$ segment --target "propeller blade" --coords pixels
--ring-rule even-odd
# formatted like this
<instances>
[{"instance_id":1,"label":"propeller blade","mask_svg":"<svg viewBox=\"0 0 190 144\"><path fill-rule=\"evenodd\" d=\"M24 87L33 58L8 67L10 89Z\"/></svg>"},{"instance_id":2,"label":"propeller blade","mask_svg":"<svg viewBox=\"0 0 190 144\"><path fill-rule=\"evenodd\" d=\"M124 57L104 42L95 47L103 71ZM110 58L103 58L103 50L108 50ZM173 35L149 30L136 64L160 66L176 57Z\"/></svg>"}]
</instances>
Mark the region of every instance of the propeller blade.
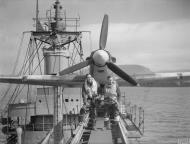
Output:
<instances>
[{"instance_id":1,"label":"propeller blade","mask_svg":"<svg viewBox=\"0 0 190 144\"><path fill-rule=\"evenodd\" d=\"M121 69L116 65L114 63L110 62L107 63L108 68L123 79L130 83L131 84L135 86L137 85L137 82L130 76Z\"/></svg>"},{"instance_id":2,"label":"propeller blade","mask_svg":"<svg viewBox=\"0 0 190 144\"><path fill-rule=\"evenodd\" d=\"M99 44L99 49L105 49L106 44L107 40L108 28L108 15L104 15L103 21L102 24L100 37Z\"/></svg>"},{"instance_id":3,"label":"propeller blade","mask_svg":"<svg viewBox=\"0 0 190 144\"><path fill-rule=\"evenodd\" d=\"M63 75L73 73L73 72L81 69L89 65L90 63L91 65L91 60L86 60L86 61L78 63L79 64L74 65L63 70L59 72L59 75Z\"/></svg>"}]
</instances>

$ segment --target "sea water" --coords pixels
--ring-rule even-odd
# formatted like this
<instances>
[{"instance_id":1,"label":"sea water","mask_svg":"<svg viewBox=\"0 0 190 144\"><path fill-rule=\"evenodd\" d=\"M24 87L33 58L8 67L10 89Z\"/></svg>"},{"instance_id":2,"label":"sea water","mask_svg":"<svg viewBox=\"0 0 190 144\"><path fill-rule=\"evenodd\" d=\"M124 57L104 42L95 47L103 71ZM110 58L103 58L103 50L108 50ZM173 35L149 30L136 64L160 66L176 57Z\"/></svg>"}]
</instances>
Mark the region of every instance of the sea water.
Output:
<instances>
[{"instance_id":1,"label":"sea water","mask_svg":"<svg viewBox=\"0 0 190 144\"><path fill-rule=\"evenodd\" d=\"M136 104L137 106L141 106L144 108L145 114L145 131L144 135L139 141L139 143L146 144L181 144L183 140L187 141L183 144L190 144L190 143L186 143L190 138L190 88L122 88L122 91L125 92L126 97L127 97L126 101L130 101L132 104Z\"/></svg>"}]
</instances>

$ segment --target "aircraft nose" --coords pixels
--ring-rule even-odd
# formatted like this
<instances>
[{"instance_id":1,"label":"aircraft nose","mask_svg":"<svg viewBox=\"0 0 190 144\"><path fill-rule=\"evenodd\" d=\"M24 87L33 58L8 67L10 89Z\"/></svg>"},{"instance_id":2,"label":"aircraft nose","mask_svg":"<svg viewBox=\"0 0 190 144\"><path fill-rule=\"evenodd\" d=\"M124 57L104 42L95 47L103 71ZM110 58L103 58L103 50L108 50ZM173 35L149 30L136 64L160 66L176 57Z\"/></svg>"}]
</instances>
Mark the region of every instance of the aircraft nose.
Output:
<instances>
[{"instance_id":1,"label":"aircraft nose","mask_svg":"<svg viewBox=\"0 0 190 144\"><path fill-rule=\"evenodd\" d=\"M104 50L97 50L93 55L93 59L94 63L98 66L104 66L106 63L107 62L109 61L109 54Z\"/></svg>"}]
</instances>

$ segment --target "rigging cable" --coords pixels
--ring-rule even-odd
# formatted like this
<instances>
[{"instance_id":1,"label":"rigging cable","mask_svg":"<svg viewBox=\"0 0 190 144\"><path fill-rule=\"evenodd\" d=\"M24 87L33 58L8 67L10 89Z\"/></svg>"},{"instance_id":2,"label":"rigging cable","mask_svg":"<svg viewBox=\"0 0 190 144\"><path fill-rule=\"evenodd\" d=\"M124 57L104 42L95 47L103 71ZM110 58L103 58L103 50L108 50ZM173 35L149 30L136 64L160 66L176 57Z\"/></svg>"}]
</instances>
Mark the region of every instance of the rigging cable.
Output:
<instances>
[{"instance_id":1,"label":"rigging cable","mask_svg":"<svg viewBox=\"0 0 190 144\"><path fill-rule=\"evenodd\" d=\"M6 105L4 109L5 112L6 110L7 109L9 104L12 102L14 102L15 98L14 97L14 95L16 95L18 93L20 86L21 85L16 85L15 89L11 97ZM25 56L24 62L22 67L18 74L18 75L22 74L22 72L24 68L24 64L27 58L28 53L29 49L29 46L28 46ZM23 85L23 87L22 90L24 87ZM12 100L13 98L14 100ZM11 85L11 84L10 83L10 85ZM16 91L16 94L15 93ZM18 96L15 96L16 97Z\"/></svg>"},{"instance_id":2,"label":"rigging cable","mask_svg":"<svg viewBox=\"0 0 190 144\"><path fill-rule=\"evenodd\" d=\"M27 61L30 61L30 59L32 55L29 55L30 50L29 50L32 43L32 39L30 37L30 41L28 45L28 50L27 48L25 59L22 67L19 73L20 74L24 74L22 75L26 74L26 73L28 70L29 68L30 70L29 66L30 68L30 64L29 64L27 70L26 67ZM13 97L13 101L10 103L14 103L19 94L20 94L25 86L22 87L20 91L19 92L20 85L18 85L18 89L16 95L15 93L15 97ZM28 59L26 58L29 57ZM26 71L24 70L26 69Z\"/></svg>"},{"instance_id":3,"label":"rigging cable","mask_svg":"<svg viewBox=\"0 0 190 144\"><path fill-rule=\"evenodd\" d=\"M77 51L79 55L82 60L83 61L84 61L83 57L81 55L80 49L79 51L75 44L73 41L73 45L75 46L75 48ZM77 42L80 47L82 47L82 44L78 42ZM81 42L81 41L80 40L80 42Z\"/></svg>"},{"instance_id":4,"label":"rigging cable","mask_svg":"<svg viewBox=\"0 0 190 144\"><path fill-rule=\"evenodd\" d=\"M17 55L16 60L14 65L12 74L14 75L15 74L18 63L21 52L22 44L23 44L24 34L26 33L23 33L22 36L21 41L19 45L19 49Z\"/></svg>"},{"instance_id":5,"label":"rigging cable","mask_svg":"<svg viewBox=\"0 0 190 144\"><path fill-rule=\"evenodd\" d=\"M76 50L73 58L73 62L72 65L76 64L75 60L77 55L77 51Z\"/></svg>"},{"instance_id":6,"label":"rigging cable","mask_svg":"<svg viewBox=\"0 0 190 144\"><path fill-rule=\"evenodd\" d=\"M3 111L3 112L7 112L5 111L8 110L8 106L11 102L13 98L15 93L18 89L18 87L16 87L12 95L11 96L11 97L8 101L8 102L5 107Z\"/></svg>"},{"instance_id":7,"label":"rigging cable","mask_svg":"<svg viewBox=\"0 0 190 144\"><path fill-rule=\"evenodd\" d=\"M41 43L39 47L38 45L38 48L34 51L33 52L28 58L24 64L23 67L27 67L26 66L29 60L29 64L28 65L32 64L31 63L30 61L33 61L35 57L36 54L37 56L37 51L38 51L42 43ZM23 75L26 74L29 69L29 66L27 68L23 73ZM30 59L33 55L33 58L30 60ZM29 52L28 51L28 53L29 53Z\"/></svg>"},{"instance_id":8,"label":"rigging cable","mask_svg":"<svg viewBox=\"0 0 190 144\"><path fill-rule=\"evenodd\" d=\"M28 56L29 58L28 54L29 56L30 43L30 42L29 42L25 56L22 66L18 74L19 75L23 74L24 73L27 61ZM31 37L30 40L31 41Z\"/></svg>"},{"instance_id":9,"label":"rigging cable","mask_svg":"<svg viewBox=\"0 0 190 144\"><path fill-rule=\"evenodd\" d=\"M15 97L13 101L12 102L16 101L15 100L22 91L24 89L25 85L23 85L21 89L19 90L21 91L17 90L17 94L16 92ZM43 60L45 58L43 57L40 61L38 65L34 68L34 70L32 74L35 73L35 72ZM20 88L20 85L17 85L19 86L14 89ZM24 72L24 73L25 74L27 71ZM7 105L7 107L9 103L10 104L9 102ZM21 70L20 72L22 73ZM27 53L27 55L28 55L28 54ZM26 66L26 65L25 64L25 66Z\"/></svg>"},{"instance_id":10,"label":"rigging cable","mask_svg":"<svg viewBox=\"0 0 190 144\"><path fill-rule=\"evenodd\" d=\"M46 91L44 86L43 84L43 89L45 97L47 109L48 109L48 114L50 114L50 112L47 98ZM42 76L42 70L40 61L39 52L37 52L38 60L39 63L38 64L40 68L40 73ZM35 43L36 45L37 46L37 42L35 40ZM37 48L37 47L36 47L36 48Z\"/></svg>"},{"instance_id":11,"label":"rigging cable","mask_svg":"<svg viewBox=\"0 0 190 144\"><path fill-rule=\"evenodd\" d=\"M18 63L21 52L23 41L25 32L24 34L23 32L19 46L18 53L17 51L16 61L15 61L12 73L12 75L15 75L15 73ZM8 87L6 91L1 99L1 101L5 101L4 100L10 90L12 86L11 84L8 84Z\"/></svg>"},{"instance_id":12,"label":"rigging cable","mask_svg":"<svg viewBox=\"0 0 190 144\"><path fill-rule=\"evenodd\" d=\"M81 56L80 52L77 48L74 42L73 41L74 49L76 49L76 53L75 51L73 62L72 65L76 64L75 63L75 60L77 56L77 52L79 54L80 60L81 58L84 62L84 60ZM79 46L80 46L80 45L79 44ZM74 52L73 51L73 53L74 53Z\"/></svg>"},{"instance_id":13,"label":"rigging cable","mask_svg":"<svg viewBox=\"0 0 190 144\"><path fill-rule=\"evenodd\" d=\"M71 61L70 61L70 66L73 66L71 64L74 63L74 60L73 59L74 48L72 49L72 53L70 58ZM72 62L71 62L72 61Z\"/></svg>"},{"instance_id":14,"label":"rigging cable","mask_svg":"<svg viewBox=\"0 0 190 144\"><path fill-rule=\"evenodd\" d=\"M29 66L28 67L27 69L26 66L29 60L29 65L31 64L31 61L33 61L33 58L34 60L36 54L41 46L42 42L39 46L38 44L38 48L29 55L29 49L31 45L32 40L30 37L30 42L29 42L27 50L25 56L23 64L21 69L18 74L19 75L24 74L22 75L26 74L27 70L28 72ZM20 85L17 85L15 88L15 89L11 97L6 105L4 109L5 112L7 107L10 103L11 103L15 101L18 96L22 91L24 87L24 85L20 90ZM13 73L15 73L16 67L18 63L18 60L21 52L22 42L23 44L24 34L25 34L24 32L22 38L19 49L17 56L16 63L15 61L15 66L13 70ZM34 70L33 74L37 69L39 65L40 65L44 58L44 56ZM10 89L9 87L7 91L4 95L2 99L4 99L8 93L8 92ZM30 62L30 58L33 56L33 57ZM16 92L16 96L15 94Z\"/></svg>"},{"instance_id":15,"label":"rigging cable","mask_svg":"<svg viewBox=\"0 0 190 144\"><path fill-rule=\"evenodd\" d=\"M13 102L15 102L16 98L19 96L23 89L24 89L25 85L23 85L21 89L19 90L21 91L17 91L16 95ZM37 68L35 68L33 73L32 74L36 71L39 66L38 64L36 67ZM43 61L44 57L43 57L40 62L41 63Z\"/></svg>"}]
</instances>

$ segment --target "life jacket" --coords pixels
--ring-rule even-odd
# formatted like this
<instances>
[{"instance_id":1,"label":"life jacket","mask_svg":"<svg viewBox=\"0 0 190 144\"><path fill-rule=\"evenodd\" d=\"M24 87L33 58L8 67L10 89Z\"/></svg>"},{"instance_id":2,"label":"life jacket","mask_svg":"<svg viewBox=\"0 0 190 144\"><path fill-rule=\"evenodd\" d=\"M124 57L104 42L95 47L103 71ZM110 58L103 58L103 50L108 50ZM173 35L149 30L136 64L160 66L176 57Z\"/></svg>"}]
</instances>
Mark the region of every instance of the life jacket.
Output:
<instances>
[{"instance_id":1,"label":"life jacket","mask_svg":"<svg viewBox=\"0 0 190 144\"><path fill-rule=\"evenodd\" d=\"M93 77L92 79L92 83L90 86L87 81L88 80L85 80L84 87L85 91L88 96L92 98L93 95L97 95L97 83Z\"/></svg>"},{"instance_id":2,"label":"life jacket","mask_svg":"<svg viewBox=\"0 0 190 144\"><path fill-rule=\"evenodd\" d=\"M104 99L104 103L113 103L117 102L117 83L115 82L114 81L111 85L107 84L105 85L104 90L104 96L105 94Z\"/></svg>"}]
</instances>

